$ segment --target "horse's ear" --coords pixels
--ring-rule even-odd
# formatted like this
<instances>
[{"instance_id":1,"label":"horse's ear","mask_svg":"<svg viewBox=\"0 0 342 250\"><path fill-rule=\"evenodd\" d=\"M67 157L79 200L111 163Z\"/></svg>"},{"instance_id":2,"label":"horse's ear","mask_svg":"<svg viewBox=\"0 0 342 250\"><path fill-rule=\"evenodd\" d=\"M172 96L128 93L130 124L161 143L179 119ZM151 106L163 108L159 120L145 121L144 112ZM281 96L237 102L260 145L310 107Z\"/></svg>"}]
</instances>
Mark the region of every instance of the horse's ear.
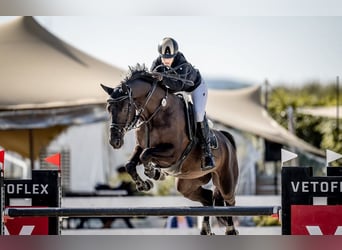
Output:
<instances>
[{"instance_id":1,"label":"horse's ear","mask_svg":"<svg viewBox=\"0 0 342 250\"><path fill-rule=\"evenodd\" d=\"M100 84L103 89L106 93L109 93L107 94L111 96L112 92L113 94L114 89L106 86L102 84Z\"/></svg>"},{"instance_id":2,"label":"horse's ear","mask_svg":"<svg viewBox=\"0 0 342 250\"><path fill-rule=\"evenodd\" d=\"M128 90L129 87L124 83L122 83L121 87L123 92L124 92L125 96L126 94L127 96Z\"/></svg>"}]
</instances>

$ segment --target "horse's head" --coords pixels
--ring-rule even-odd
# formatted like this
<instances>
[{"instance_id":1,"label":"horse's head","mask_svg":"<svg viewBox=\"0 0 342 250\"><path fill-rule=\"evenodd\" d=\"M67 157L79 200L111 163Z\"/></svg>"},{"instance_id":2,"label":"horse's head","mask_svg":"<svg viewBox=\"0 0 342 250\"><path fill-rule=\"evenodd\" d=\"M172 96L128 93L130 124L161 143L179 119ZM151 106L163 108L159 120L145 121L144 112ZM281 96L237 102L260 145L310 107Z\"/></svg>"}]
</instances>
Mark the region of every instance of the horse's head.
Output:
<instances>
[{"instance_id":1,"label":"horse's head","mask_svg":"<svg viewBox=\"0 0 342 250\"><path fill-rule=\"evenodd\" d=\"M125 89L125 87L121 86L114 88L107 87L101 84L102 88L107 92L110 97L107 101L107 109L110 115L110 135L109 142L115 150L121 148L124 143L124 137L125 133L129 130L133 123L135 118L135 108L131 101L131 95L128 89Z\"/></svg>"},{"instance_id":2,"label":"horse's head","mask_svg":"<svg viewBox=\"0 0 342 250\"><path fill-rule=\"evenodd\" d=\"M110 144L116 149L121 147L124 141L123 139L126 132L131 129L136 128L145 122L149 122L160 109L161 105L165 105L167 96L167 92L163 91L157 95L156 92L157 84L155 80L144 65L138 65L135 67L130 67L127 75L118 87L112 88L105 86L101 84L102 88L107 92L110 97L107 101L108 105L106 106L111 117L110 134ZM165 98L164 102L161 102L161 98Z\"/></svg>"}]
</instances>

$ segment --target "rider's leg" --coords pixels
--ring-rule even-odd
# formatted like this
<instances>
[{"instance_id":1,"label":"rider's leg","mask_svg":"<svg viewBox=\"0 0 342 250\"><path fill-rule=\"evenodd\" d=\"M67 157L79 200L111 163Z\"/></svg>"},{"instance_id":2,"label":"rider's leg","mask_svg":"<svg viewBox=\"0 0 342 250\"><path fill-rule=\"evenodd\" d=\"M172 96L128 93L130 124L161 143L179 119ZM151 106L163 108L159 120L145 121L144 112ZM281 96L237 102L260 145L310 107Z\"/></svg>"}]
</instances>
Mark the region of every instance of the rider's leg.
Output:
<instances>
[{"instance_id":1,"label":"rider's leg","mask_svg":"<svg viewBox=\"0 0 342 250\"><path fill-rule=\"evenodd\" d=\"M201 170L207 170L211 169L215 167L215 165L213 157L210 146L210 142L209 129L208 123L206 117L204 117L203 121L199 123L200 130L199 128L202 145L202 148L204 156L201 168L203 169Z\"/></svg>"},{"instance_id":2,"label":"rider's leg","mask_svg":"<svg viewBox=\"0 0 342 250\"><path fill-rule=\"evenodd\" d=\"M211 169L215 167L213 156L211 151L210 144L209 128L207 120L205 116L205 110L207 101L208 91L207 87L203 79L201 83L191 94L194 106L195 114L195 119L198 125L203 155L202 165L201 166L202 170L207 170Z\"/></svg>"}]
</instances>

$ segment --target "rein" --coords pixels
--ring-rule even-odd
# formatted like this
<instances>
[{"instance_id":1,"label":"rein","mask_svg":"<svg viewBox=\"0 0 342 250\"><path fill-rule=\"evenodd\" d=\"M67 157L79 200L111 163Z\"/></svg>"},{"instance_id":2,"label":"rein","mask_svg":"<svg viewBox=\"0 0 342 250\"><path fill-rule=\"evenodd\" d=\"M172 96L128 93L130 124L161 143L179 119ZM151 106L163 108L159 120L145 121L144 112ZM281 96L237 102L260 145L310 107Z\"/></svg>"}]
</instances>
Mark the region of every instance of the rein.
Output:
<instances>
[{"instance_id":1,"label":"rein","mask_svg":"<svg viewBox=\"0 0 342 250\"><path fill-rule=\"evenodd\" d=\"M166 106L167 102L168 95L168 91L166 88L165 95L161 100L159 106L157 107L149 118L141 123L140 125L139 123L139 127L150 122L161 109L161 108ZM147 105L148 101L146 102L144 108ZM142 110L141 114L143 112L143 108ZM152 93L155 91L151 92ZM140 117L142 117L141 115Z\"/></svg>"},{"instance_id":2,"label":"rein","mask_svg":"<svg viewBox=\"0 0 342 250\"><path fill-rule=\"evenodd\" d=\"M191 65L188 63L184 63L182 64L177 66L173 68L165 67L167 66L161 65L157 66L153 71L154 74L159 74L164 77L174 80L180 81L184 84L183 85L185 84L189 86L194 86L194 82L190 80L187 79L191 72L188 69L186 73L181 74L177 73L177 70L188 65ZM164 72L159 72L158 70L160 69L164 69Z\"/></svg>"},{"instance_id":3,"label":"rein","mask_svg":"<svg viewBox=\"0 0 342 250\"><path fill-rule=\"evenodd\" d=\"M144 117L142 115L145 109L153 95L156 89L158 80L154 80L153 83L153 84L148 94L145 102L143 106L139 109L134 101L132 97L130 97L130 102L135 106L136 110L139 110L137 115L135 116L135 120L136 120L134 125L131 129L139 128L143 125L150 123L152 120L157 114L161 109L161 108L166 106L167 104L168 92L167 88L165 91L165 95L161 100L158 106L153 112L151 116L147 119L144 119ZM138 124L139 119L141 122L141 120L143 121Z\"/></svg>"}]
</instances>

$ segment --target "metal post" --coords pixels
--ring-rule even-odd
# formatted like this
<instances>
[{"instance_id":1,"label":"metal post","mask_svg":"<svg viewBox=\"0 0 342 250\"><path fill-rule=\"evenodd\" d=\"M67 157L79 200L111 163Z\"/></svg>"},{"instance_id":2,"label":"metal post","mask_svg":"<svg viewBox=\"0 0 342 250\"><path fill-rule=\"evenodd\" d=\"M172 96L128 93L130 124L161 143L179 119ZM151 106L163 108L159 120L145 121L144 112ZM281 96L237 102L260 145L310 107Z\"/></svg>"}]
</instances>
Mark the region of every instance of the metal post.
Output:
<instances>
[{"instance_id":1,"label":"metal post","mask_svg":"<svg viewBox=\"0 0 342 250\"><path fill-rule=\"evenodd\" d=\"M338 75L336 79L337 85L337 89L336 94L337 92L336 107L336 126L335 143L337 144L339 140L339 77Z\"/></svg>"},{"instance_id":2,"label":"metal post","mask_svg":"<svg viewBox=\"0 0 342 250\"><path fill-rule=\"evenodd\" d=\"M264 107L267 111L268 109L268 104L269 88L269 83L267 79L265 79L265 84L264 82L265 86L265 94Z\"/></svg>"},{"instance_id":3,"label":"metal post","mask_svg":"<svg viewBox=\"0 0 342 250\"><path fill-rule=\"evenodd\" d=\"M4 187L4 174L1 168L0 171L0 211L1 215L0 228L0 235L4 235L4 210L5 204L4 206L5 200L4 194L5 196Z\"/></svg>"},{"instance_id":4,"label":"metal post","mask_svg":"<svg viewBox=\"0 0 342 250\"><path fill-rule=\"evenodd\" d=\"M30 128L28 132L29 138L29 153L30 158L31 170L34 170L34 139L33 130L31 129Z\"/></svg>"}]
</instances>

